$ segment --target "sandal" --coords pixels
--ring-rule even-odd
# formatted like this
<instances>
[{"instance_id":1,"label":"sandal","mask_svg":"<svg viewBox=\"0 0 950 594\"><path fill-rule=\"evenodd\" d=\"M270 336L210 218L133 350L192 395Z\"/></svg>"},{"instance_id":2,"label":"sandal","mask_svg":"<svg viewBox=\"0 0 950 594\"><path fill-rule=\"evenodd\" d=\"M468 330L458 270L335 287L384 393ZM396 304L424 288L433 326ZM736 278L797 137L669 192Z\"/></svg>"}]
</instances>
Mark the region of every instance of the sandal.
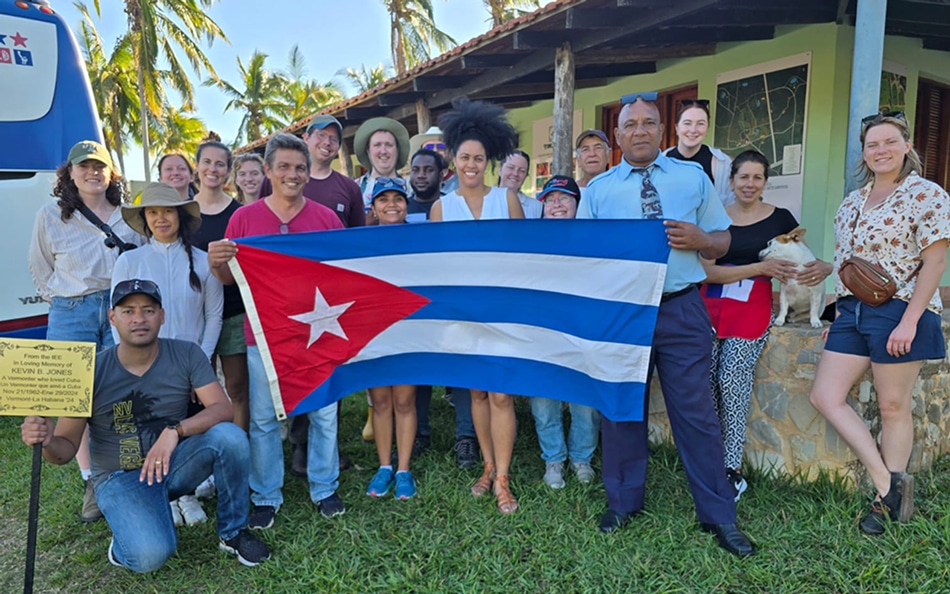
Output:
<instances>
[{"instance_id":1,"label":"sandal","mask_svg":"<svg viewBox=\"0 0 950 594\"><path fill-rule=\"evenodd\" d=\"M502 476L497 476L494 483L494 489L497 502L497 507L502 514L510 514L517 510L518 506L517 500L511 492L509 486L509 478L506 474Z\"/></svg>"},{"instance_id":2,"label":"sandal","mask_svg":"<svg viewBox=\"0 0 950 594\"><path fill-rule=\"evenodd\" d=\"M475 497L480 497L488 493L492 488L492 484L495 477L495 467L493 463L487 462L484 465L484 471L480 478L475 482L471 488L471 494Z\"/></svg>"}]
</instances>

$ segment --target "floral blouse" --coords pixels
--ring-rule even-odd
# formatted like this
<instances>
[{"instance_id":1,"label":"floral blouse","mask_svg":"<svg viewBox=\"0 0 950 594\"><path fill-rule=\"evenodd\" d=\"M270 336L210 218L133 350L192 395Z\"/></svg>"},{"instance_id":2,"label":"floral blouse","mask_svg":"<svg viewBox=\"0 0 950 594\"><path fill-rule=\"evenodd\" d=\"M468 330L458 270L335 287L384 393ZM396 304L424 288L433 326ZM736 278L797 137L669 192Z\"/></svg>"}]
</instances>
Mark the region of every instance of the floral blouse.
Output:
<instances>
[{"instance_id":1,"label":"floral blouse","mask_svg":"<svg viewBox=\"0 0 950 594\"><path fill-rule=\"evenodd\" d=\"M843 201L834 219L835 241L834 265L837 270L842 262L853 255L879 264L897 281L898 289L895 297L906 301L910 300L916 285L917 276L907 281L920 262L920 252L933 243L942 239L950 239L950 197L941 187L912 172L882 203L868 212L860 214L871 191L872 183L850 193ZM928 309L939 314L943 308L938 290L929 301ZM836 274L835 288L838 298L851 294Z\"/></svg>"}]
</instances>

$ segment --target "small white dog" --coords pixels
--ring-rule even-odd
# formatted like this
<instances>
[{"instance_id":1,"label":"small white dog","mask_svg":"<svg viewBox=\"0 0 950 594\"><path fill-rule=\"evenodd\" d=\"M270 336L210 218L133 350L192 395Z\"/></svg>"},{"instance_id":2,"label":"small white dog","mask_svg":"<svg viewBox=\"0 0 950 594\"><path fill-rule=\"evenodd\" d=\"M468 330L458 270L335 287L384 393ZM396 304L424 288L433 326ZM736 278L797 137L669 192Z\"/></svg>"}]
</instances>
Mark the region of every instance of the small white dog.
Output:
<instances>
[{"instance_id":1,"label":"small white dog","mask_svg":"<svg viewBox=\"0 0 950 594\"><path fill-rule=\"evenodd\" d=\"M823 311L825 303L825 296L823 283L811 287L800 285L794 278L780 283L779 311L775 321L776 326L784 326L790 307L797 314L802 314L799 319L803 319L805 304L809 306L809 320L812 327L821 329L822 323L819 318ZM815 257L803 240L806 230L802 228L798 228L786 234L778 236L769 241L766 248L758 253L762 261L773 259L786 260L797 264L800 272L803 268L803 264L814 261Z\"/></svg>"}]
</instances>

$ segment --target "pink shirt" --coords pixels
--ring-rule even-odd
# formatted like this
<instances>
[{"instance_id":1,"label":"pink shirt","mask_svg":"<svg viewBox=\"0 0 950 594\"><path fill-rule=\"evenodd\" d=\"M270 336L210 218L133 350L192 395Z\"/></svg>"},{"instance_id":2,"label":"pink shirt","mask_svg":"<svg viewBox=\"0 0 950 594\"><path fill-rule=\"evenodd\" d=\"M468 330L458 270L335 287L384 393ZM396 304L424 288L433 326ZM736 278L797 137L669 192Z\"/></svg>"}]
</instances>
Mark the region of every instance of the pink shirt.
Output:
<instances>
[{"instance_id":1,"label":"pink shirt","mask_svg":"<svg viewBox=\"0 0 950 594\"><path fill-rule=\"evenodd\" d=\"M230 218L224 237L231 240L254 236L281 234L283 223L263 199L238 208ZM332 210L312 200L306 200L303 209L286 224L283 234L339 229L344 228L340 220ZM257 345L247 317L245 318L244 329L247 345L252 346Z\"/></svg>"}]
</instances>

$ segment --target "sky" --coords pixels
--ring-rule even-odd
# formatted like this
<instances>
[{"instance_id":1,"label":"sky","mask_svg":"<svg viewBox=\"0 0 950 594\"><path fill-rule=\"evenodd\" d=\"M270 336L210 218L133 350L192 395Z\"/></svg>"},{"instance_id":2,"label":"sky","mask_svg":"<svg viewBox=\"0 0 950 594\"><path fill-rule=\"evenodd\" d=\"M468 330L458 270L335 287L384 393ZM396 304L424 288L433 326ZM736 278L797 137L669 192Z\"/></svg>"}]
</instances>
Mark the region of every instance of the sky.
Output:
<instances>
[{"instance_id":1,"label":"sky","mask_svg":"<svg viewBox=\"0 0 950 594\"><path fill-rule=\"evenodd\" d=\"M337 72L348 67L358 68L362 64L371 67L381 63L391 65L388 15L381 0L219 0L207 13L222 28L231 43L217 41L204 51L220 77L241 89L237 57L245 63L256 48L268 55L267 65L271 70L285 69L292 45L298 44L305 58L309 77L321 82L336 80L350 97L356 92ZM482 0L433 0L436 24L461 44L489 29L489 15ZM200 78L192 73L197 105L196 115L204 121L207 128L218 132L227 143L234 139L243 114L235 111L223 112L228 99L219 90L200 86ZM126 28L126 17L121 0L100 0L101 20L96 19L92 0L86 0L105 46L109 49ZM51 5L68 23L78 38L78 25L82 17L70 0L51 0ZM126 157L126 178L144 180L141 149Z\"/></svg>"}]
</instances>

